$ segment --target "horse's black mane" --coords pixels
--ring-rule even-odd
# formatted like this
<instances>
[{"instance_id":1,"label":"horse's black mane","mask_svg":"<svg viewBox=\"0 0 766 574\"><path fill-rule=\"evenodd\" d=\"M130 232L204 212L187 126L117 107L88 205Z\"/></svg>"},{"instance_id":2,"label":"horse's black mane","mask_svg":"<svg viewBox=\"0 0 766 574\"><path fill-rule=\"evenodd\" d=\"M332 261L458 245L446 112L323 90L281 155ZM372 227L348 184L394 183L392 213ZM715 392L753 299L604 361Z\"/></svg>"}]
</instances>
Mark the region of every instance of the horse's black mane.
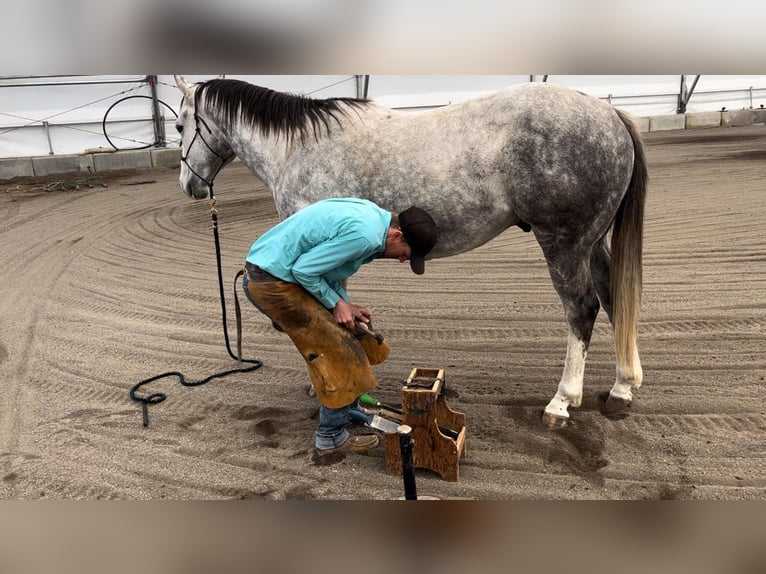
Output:
<instances>
[{"instance_id":1,"label":"horse's black mane","mask_svg":"<svg viewBox=\"0 0 766 574\"><path fill-rule=\"evenodd\" d=\"M222 121L232 126L239 120L259 129L264 136L274 135L278 137L282 134L290 141L298 134L303 141L310 132L317 140L324 129L329 135L331 119L340 125L339 116L346 115L349 108L360 108L370 102L366 99L346 98L313 99L309 97L280 92L232 79L214 79L201 83L196 95L197 107L203 97L207 107L217 113ZM348 107L340 106L345 103Z\"/></svg>"}]
</instances>

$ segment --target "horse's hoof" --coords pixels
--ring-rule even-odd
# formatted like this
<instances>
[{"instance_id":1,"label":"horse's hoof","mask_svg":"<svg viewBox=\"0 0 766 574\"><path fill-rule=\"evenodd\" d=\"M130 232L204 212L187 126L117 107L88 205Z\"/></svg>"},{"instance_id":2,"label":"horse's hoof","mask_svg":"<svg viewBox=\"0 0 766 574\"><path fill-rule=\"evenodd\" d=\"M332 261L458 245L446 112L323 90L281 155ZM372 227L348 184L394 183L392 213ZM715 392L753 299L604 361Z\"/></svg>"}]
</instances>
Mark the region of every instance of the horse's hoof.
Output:
<instances>
[{"instance_id":1,"label":"horse's hoof","mask_svg":"<svg viewBox=\"0 0 766 574\"><path fill-rule=\"evenodd\" d=\"M569 418L556 415L550 413L544 412L542 419L544 425L547 429L552 430L560 429L566 427L569 423Z\"/></svg>"},{"instance_id":2,"label":"horse's hoof","mask_svg":"<svg viewBox=\"0 0 766 574\"><path fill-rule=\"evenodd\" d=\"M628 412L632 404L632 401L616 397L615 397L610 394L602 404L600 411L606 417L612 420L620 420L625 418L628 416Z\"/></svg>"}]
</instances>

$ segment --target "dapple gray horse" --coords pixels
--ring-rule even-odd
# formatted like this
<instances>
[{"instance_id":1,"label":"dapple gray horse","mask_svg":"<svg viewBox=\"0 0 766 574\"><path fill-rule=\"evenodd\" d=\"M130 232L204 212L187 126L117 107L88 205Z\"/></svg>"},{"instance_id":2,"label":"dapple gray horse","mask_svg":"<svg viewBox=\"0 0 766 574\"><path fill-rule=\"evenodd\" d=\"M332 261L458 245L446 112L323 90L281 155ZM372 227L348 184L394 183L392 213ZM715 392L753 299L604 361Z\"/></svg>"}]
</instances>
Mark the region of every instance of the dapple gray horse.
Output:
<instances>
[{"instance_id":1,"label":"dapple gray horse","mask_svg":"<svg viewBox=\"0 0 766 574\"><path fill-rule=\"evenodd\" d=\"M176 75L176 82L183 95L176 129L182 134L181 188L193 199L207 199L218 171L236 156L270 188L281 219L322 198L349 196L366 198L395 213L415 204L432 214L438 229L438 241L428 258L446 257L474 249L515 224L532 231L542 248L554 286L562 302L569 329L565 366L556 394L545 408L543 418L548 427L562 426L569 420L568 408L581 405L585 361L595 319L602 305L613 325L616 354L616 380L602 410L608 416L623 416L643 378L637 347L637 324L641 299L643 214L647 182L646 160L638 131L627 115L598 99L568 88L536 83L520 85L484 97L423 112L397 112L357 98L316 99L278 92L237 80L217 79L195 85Z\"/></svg>"}]
</instances>

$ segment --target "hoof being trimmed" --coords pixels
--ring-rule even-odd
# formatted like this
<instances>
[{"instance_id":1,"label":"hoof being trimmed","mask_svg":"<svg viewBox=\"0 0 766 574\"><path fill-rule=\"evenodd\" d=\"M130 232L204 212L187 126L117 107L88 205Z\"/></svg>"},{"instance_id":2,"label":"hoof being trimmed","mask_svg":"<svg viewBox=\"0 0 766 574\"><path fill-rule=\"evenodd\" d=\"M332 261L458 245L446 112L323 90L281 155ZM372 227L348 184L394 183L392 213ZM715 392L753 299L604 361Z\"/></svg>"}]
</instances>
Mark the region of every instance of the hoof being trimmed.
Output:
<instances>
[{"instance_id":1,"label":"hoof being trimmed","mask_svg":"<svg viewBox=\"0 0 766 574\"><path fill-rule=\"evenodd\" d=\"M603 415L612 420L620 420L628 416L628 412L632 404L632 401L608 395L600 410Z\"/></svg>"},{"instance_id":2,"label":"hoof being trimmed","mask_svg":"<svg viewBox=\"0 0 766 574\"><path fill-rule=\"evenodd\" d=\"M548 429L553 430L562 428L566 427L569 423L569 417L564 417L558 416L550 413L544 412L542 419L544 426Z\"/></svg>"}]
</instances>

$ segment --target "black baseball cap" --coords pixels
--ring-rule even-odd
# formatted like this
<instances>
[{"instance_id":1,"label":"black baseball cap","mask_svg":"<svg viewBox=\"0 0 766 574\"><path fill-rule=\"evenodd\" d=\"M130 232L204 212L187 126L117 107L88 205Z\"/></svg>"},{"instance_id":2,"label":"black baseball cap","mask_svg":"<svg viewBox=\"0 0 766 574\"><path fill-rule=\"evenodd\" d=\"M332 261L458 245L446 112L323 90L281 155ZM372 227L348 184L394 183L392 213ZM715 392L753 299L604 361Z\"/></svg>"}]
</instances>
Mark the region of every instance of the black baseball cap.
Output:
<instances>
[{"instance_id":1,"label":"black baseball cap","mask_svg":"<svg viewBox=\"0 0 766 574\"><path fill-rule=\"evenodd\" d=\"M437 242L437 232L434 220L427 212L417 207L413 206L399 213L399 226L407 243L412 250L410 261L412 271L419 275L424 274L425 258Z\"/></svg>"}]
</instances>

